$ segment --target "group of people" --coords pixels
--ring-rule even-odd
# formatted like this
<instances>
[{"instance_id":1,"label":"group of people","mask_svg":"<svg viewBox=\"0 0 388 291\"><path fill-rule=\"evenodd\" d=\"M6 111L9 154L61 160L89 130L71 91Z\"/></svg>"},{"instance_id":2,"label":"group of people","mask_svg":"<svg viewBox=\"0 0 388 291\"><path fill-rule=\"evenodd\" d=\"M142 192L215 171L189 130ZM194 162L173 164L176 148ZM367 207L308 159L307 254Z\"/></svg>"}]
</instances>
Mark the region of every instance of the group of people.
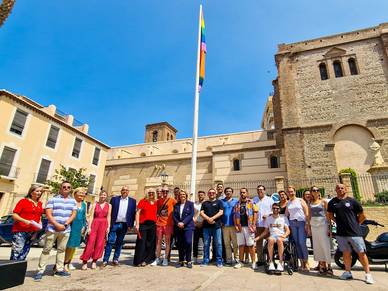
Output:
<instances>
[{"instance_id":1,"label":"group of people","mask_svg":"<svg viewBox=\"0 0 388 291\"><path fill-rule=\"evenodd\" d=\"M285 243L291 239L296 248L300 271L310 271L306 238L312 237L314 260L318 262L316 269L320 274L334 274L331 265L331 222L335 222L337 226L336 238L340 249L344 255L345 272L339 277L343 279L351 279L351 248L355 249L366 273L366 282L372 284L373 280L365 253L365 245L359 225L365 218L361 204L346 194L346 187L340 183L336 187L337 196L329 201L321 197L320 189L314 186L305 192L302 198L297 198L295 187L289 186L286 191L279 191L277 201L267 195L264 185L257 185L257 195L251 198L247 188L239 188L239 196L234 198L234 189L218 184L215 189L211 188L208 192L198 191L196 203L192 202L187 192L176 187L170 196L168 187L148 188L144 198L137 202L134 198L130 197L128 187L122 187L120 196L114 196L107 202L108 194L103 189L100 193L98 201L91 206L88 215L85 201L85 188L72 189L70 182L64 181L60 187L59 194L49 200L44 209L40 200L43 189L39 186L32 186L26 197L18 202L13 212L14 221L11 260L25 260L38 230L43 229L41 218L44 212L48 220L45 237L45 243L34 279L38 281L42 279L51 249L56 244L56 263L54 267L54 275L62 277L70 277L70 271L75 269L72 263L76 248L80 246L82 237L87 234L86 245L80 258L82 262L82 270L88 269L88 261L92 261L91 268L96 269L98 260L103 256L102 267L108 265L114 247L112 265L119 265L119 258L126 233L134 228L137 236L133 265L140 267L147 266L169 266L172 244L175 240L178 249L179 257L176 267L192 268L194 264L200 263L203 268L214 262L219 268L226 264L238 269L250 261L253 270L266 263L269 271L284 271L283 256ZM279 261L276 268L273 259L275 245L277 245ZM199 239L203 240L203 260L199 260ZM267 243L268 261L264 261L263 251L264 239Z\"/></svg>"}]
</instances>

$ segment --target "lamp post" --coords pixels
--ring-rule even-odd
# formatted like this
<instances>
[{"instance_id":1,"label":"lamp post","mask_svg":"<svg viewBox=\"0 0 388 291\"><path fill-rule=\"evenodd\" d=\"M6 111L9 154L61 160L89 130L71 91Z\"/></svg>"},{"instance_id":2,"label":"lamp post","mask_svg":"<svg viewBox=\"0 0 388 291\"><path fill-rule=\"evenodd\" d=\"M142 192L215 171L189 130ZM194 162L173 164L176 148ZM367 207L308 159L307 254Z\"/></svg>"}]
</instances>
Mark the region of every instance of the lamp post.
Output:
<instances>
[{"instance_id":1,"label":"lamp post","mask_svg":"<svg viewBox=\"0 0 388 291\"><path fill-rule=\"evenodd\" d=\"M167 173L163 171L164 172L160 173L160 175L162 182L162 186L167 184L166 183L166 182L168 178L168 174Z\"/></svg>"}]
</instances>

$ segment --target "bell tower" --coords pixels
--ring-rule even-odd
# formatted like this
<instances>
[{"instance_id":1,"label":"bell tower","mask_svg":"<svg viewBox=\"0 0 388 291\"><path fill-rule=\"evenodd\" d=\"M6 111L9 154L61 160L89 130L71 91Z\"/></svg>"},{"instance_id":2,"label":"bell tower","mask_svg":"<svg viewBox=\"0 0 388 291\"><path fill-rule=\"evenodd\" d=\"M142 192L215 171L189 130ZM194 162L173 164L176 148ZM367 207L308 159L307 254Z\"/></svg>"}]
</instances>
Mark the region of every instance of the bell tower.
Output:
<instances>
[{"instance_id":1,"label":"bell tower","mask_svg":"<svg viewBox=\"0 0 388 291\"><path fill-rule=\"evenodd\" d=\"M162 122L158 123L150 124L146 125L145 138L145 143L160 142L164 141L175 140L177 131L174 127L167 122Z\"/></svg>"}]
</instances>

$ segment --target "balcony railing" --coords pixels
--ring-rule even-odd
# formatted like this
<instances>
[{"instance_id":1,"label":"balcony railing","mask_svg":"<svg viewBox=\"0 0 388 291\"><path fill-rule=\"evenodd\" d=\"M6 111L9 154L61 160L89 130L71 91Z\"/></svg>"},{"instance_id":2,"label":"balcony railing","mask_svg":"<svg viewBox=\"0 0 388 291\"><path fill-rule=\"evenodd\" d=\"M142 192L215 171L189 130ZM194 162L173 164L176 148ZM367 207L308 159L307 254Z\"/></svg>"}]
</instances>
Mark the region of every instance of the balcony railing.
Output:
<instances>
[{"instance_id":1,"label":"balcony railing","mask_svg":"<svg viewBox=\"0 0 388 291\"><path fill-rule=\"evenodd\" d=\"M19 167L12 166L8 166L10 165L4 163L0 163L0 176L2 176L11 179L17 179L19 175L20 169Z\"/></svg>"}]
</instances>

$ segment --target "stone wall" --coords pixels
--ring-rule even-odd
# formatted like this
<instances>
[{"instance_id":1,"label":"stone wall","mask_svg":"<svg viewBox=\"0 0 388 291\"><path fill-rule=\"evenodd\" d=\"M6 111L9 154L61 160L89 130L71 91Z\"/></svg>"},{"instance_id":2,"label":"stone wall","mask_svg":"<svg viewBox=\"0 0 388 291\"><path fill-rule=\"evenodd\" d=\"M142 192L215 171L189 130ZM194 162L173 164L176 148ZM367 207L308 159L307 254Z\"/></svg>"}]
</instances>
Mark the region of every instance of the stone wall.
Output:
<instances>
[{"instance_id":1,"label":"stone wall","mask_svg":"<svg viewBox=\"0 0 388 291\"><path fill-rule=\"evenodd\" d=\"M388 38L386 33L388 25L384 24L377 27L355 32L287 45L280 45L278 53L275 58L278 70L278 77L274 82L274 95L273 100L278 146L284 149L288 178L293 179L300 179L335 176L338 172L334 148L335 146L334 138L337 130L344 126L351 124L359 125L370 131L372 136L382 145L383 157L388 160L388 68L387 50ZM335 78L333 62L337 60L341 61L344 77ZM358 70L358 75L351 75L348 63L349 58L355 58ZM320 62L327 65L329 79L321 80L319 67ZM362 165L363 172L372 165ZM345 153L341 160L352 158Z\"/></svg>"}]
</instances>

